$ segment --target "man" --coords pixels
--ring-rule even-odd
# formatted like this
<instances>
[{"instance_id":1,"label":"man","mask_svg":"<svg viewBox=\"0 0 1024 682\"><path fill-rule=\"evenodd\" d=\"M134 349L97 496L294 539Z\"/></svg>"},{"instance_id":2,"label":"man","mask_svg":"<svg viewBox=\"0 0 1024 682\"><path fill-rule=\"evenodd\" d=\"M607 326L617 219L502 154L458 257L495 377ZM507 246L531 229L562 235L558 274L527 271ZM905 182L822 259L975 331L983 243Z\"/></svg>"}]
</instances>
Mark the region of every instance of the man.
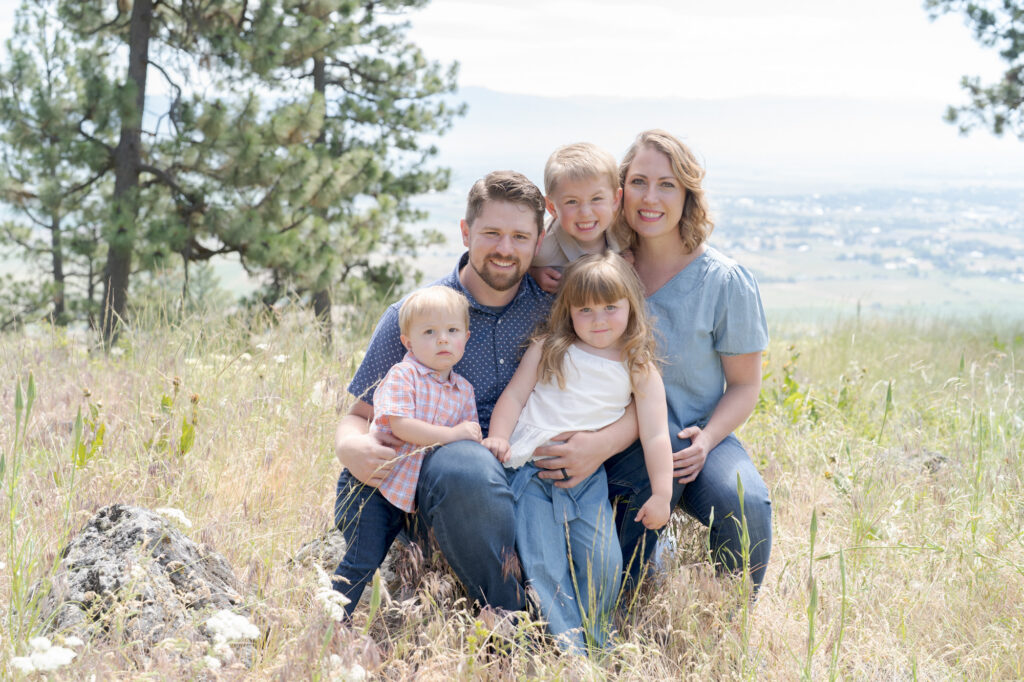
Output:
<instances>
[{"instance_id":1,"label":"man","mask_svg":"<svg viewBox=\"0 0 1024 682\"><path fill-rule=\"evenodd\" d=\"M523 174L498 170L475 182L469 194L465 219L459 222L463 241L467 249L454 271L434 284L452 287L465 295L470 303L470 334L462 360L453 368L474 386L482 431L486 436L493 406L517 368L520 354L536 324L545 317L552 299L526 273L543 237L544 196ZM472 599L499 609L523 610L526 595L515 572L508 569L514 565L514 500L501 463L478 442L459 441L441 447L426 457L420 473L416 497L419 519L433 534L446 558ZM358 399L337 426L336 456L355 478L370 486L378 486L388 472L400 441L391 437L369 435L374 386L403 355L397 313L400 302L390 306L379 321L362 362L347 390ZM567 444L550 448L550 455L560 455L544 462L544 478L559 479L558 486L571 487L593 472L572 470L570 455L586 452L589 460L600 462L630 445L636 439L636 419L631 415L598 432L566 434Z\"/></svg>"}]
</instances>

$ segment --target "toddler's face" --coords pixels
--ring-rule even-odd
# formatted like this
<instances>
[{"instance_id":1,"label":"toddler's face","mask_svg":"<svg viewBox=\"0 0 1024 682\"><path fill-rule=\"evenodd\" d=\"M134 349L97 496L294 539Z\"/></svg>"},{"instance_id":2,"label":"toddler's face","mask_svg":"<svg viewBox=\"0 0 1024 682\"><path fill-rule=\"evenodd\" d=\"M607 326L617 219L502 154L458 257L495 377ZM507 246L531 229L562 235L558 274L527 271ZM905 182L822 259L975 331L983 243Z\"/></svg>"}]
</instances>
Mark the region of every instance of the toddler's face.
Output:
<instances>
[{"instance_id":1,"label":"toddler's face","mask_svg":"<svg viewBox=\"0 0 1024 682\"><path fill-rule=\"evenodd\" d=\"M564 230L578 241L587 251L600 252L604 247L604 233L611 225L618 207L621 194L621 189L611 187L605 178L596 176L577 180L567 179L559 181L552 195L547 198L548 211L557 216Z\"/></svg>"},{"instance_id":2,"label":"toddler's face","mask_svg":"<svg viewBox=\"0 0 1024 682\"><path fill-rule=\"evenodd\" d=\"M421 363L443 374L448 372L462 357L469 334L464 316L458 312L439 310L422 314L414 318L411 322L408 335L401 335L402 343Z\"/></svg>"}]
</instances>

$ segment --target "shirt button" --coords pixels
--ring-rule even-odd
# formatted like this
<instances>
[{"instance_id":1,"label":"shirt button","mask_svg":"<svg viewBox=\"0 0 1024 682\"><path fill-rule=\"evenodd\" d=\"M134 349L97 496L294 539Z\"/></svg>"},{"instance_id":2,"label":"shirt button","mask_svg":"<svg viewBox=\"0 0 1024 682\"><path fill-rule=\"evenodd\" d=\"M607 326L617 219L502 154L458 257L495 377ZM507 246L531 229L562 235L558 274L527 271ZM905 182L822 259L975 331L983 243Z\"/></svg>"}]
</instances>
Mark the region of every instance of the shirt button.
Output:
<instances>
[{"instance_id":1,"label":"shirt button","mask_svg":"<svg viewBox=\"0 0 1024 682\"><path fill-rule=\"evenodd\" d=\"M499 359L499 364L504 364L504 359Z\"/></svg>"}]
</instances>

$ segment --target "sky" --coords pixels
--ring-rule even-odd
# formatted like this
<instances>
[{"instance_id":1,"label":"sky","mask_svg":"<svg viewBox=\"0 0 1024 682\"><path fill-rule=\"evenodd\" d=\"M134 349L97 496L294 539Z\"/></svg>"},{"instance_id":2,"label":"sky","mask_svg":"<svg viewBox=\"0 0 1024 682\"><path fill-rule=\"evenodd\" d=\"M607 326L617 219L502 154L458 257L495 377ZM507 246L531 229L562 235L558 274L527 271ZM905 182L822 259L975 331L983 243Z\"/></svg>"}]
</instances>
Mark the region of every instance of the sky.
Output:
<instances>
[{"instance_id":1,"label":"sky","mask_svg":"<svg viewBox=\"0 0 1024 682\"><path fill-rule=\"evenodd\" d=\"M962 74L998 75L1000 62L994 51L977 45L959 16L948 15L931 22L920 0L732 0L725 2L706 0L487 0L436 0L411 16L411 35L431 59L461 62L460 85L485 87L504 92L553 96L591 95L694 98L723 98L759 95L794 96L909 97L960 101L959 80Z\"/></svg>"},{"instance_id":2,"label":"sky","mask_svg":"<svg viewBox=\"0 0 1024 682\"><path fill-rule=\"evenodd\" d=\"M588 95L697 98L702 99L759 95L794 96L915 97L955 102L962 99L958 85L961 74L998 75L1000 62L994 51L977 45L959 16L945 16L932 23L919 0L656 0L434 0L424 9L410 13L411 37L432 60L460 62L460 85L481 86L504 92L550 96ZM18 0L0 0L0 40L9 37Z\"/></svg>"}]
</instances>

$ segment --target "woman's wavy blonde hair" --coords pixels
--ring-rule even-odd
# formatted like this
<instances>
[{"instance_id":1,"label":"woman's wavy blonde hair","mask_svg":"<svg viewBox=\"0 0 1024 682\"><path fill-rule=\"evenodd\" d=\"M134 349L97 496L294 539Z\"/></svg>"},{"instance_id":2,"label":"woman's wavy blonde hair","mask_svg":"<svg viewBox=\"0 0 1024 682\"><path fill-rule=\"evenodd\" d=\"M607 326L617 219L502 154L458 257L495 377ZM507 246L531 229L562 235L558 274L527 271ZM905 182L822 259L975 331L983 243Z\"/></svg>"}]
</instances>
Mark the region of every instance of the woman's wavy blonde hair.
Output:
<instances>
[{"instance_id":1,"label":"woman's wavy blonde hair","mask_svg":"<svg viewBox=\"0 0 1024 682\"><path fill-rule=\"evenodd\" d=\"M566 387L563 366L564 357L569 348L578 338L572 323L571 308L611 303L624 298L629 302L630 310L623 338L622 357L632 378L655 370L657 362L652 322L646 308L642 285L632 267L618 253L609 252L584 256L569 265L563 274L561 285L546 324L536 337L542 341L541 359L538 369L539 382L555 380L562 390Z\"/></svg>"},{"instance_id":2,"label":"woman's wavy blonde hair","mask_svg":"<svg viewBox=\"0 0 1024 682\"><path fill-rule=\"evenodd\" d=\"M685 191L684 205L679 224L680 235L685 248L690 253L708 239L715 227L709 212L707 199L701 184L706 173L691 150L674 136L663 130L653 129L640 133L625 154L619 166L619 183L626 193L625 181L630 166L640 149L648 147L663 153L668 157L674 176ZM613 233L629 248L634 248L637 240L636 234L627 223L624 211L620 211Z\"/></svg>"}]
</instances>

